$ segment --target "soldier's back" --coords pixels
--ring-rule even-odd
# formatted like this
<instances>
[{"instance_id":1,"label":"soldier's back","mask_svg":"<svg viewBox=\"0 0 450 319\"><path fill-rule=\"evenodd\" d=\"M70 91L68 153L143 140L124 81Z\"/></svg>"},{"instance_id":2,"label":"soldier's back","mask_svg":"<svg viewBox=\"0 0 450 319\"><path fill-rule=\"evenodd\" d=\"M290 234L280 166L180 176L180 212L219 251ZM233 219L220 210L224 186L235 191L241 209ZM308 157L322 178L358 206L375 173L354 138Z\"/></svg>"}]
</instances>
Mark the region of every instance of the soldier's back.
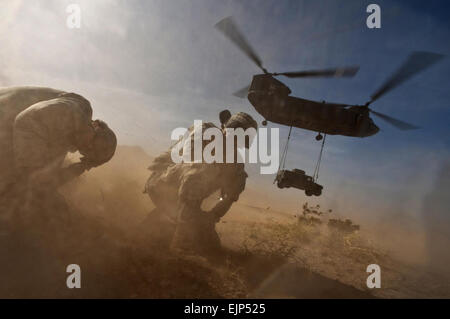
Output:
<instances>
[{"instance_id":1,"label":"soldier's back","mask_svg":"<svg viewBox=\"0 0 450 319\"><path fill-rule=\"evenodd\" d=\"M12 168L14 167L13 158L12 134L14 121L17 115L30 106L38 102L55 98L64 91L62 91L44 87L7 87L5 88L0 88L0 149L2 153L0 157L0 192L6 188L8 184L14 180L13 172Z\"/></svg>"}]
</instances>

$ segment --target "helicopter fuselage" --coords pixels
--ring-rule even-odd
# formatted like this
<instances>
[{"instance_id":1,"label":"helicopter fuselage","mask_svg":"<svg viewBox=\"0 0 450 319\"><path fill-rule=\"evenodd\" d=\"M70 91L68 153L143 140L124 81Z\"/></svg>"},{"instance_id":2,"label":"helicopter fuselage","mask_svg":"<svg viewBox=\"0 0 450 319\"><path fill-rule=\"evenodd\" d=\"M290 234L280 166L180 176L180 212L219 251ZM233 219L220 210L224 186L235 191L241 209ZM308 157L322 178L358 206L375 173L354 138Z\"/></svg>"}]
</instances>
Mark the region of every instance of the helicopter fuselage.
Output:
<instances>
[{"instance_id":1,"label":"helicopter fuselage","mask_svg":"<svg viewBox=\"0 0 450 319\"><path fill-rule=\"evenodd\" d=\"M370 117L367 108L360 106L345 107L345 105L322 102L308 100L296 97L290 96L291 90L284 84L270 75L266 74L254 75L248 94L248 99L258 113L259 113L268 121L284 125L291 126L331 135L340 135L358 137L367 137L376 134L379 130Z\"/></svg>"}]
</instances>

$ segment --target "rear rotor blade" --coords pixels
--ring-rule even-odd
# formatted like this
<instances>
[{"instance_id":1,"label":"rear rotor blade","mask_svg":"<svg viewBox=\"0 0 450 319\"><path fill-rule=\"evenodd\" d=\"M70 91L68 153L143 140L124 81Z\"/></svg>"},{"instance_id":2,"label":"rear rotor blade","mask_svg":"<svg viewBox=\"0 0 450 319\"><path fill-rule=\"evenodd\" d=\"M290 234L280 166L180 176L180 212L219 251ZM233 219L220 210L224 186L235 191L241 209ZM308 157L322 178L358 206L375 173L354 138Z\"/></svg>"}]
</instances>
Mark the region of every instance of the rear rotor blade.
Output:
<instances>
[{"instance_id":1,"label":"rear rotor blade","mask_svg":"<svg viewBox=\"0 0 450 319\"><path fill-rule=\"evenodd\" d=\"M401 130L408 130L419 129L419 127L412 124L407 123L394 118L389 116L382 113L377 112L372 110L370 110L370 112L387 122L397 128Z\"/></svg>"},{"instance_id":2,"label":"rear rotor blade","mask_svg":"<svg viewBox=\"0 0 450 319\"><path fill-rule=\"evenodd\" d=\"M235 96L241 98L247 98L248 92L250 88L250 85L247 86L239 90L232 94Z\"/></svg>"},{"instance_id":3,"label":"rear rotor blade","mask_svg":"<svg viewBox=\"0 0 450 319\"><path fill-rule=\"evenodd\" d=\"M262 65L262 61L253 49L240 31L236 24L231 16L223 19L214 26L220 31L227 37L236 45L265 73L267 73L266 69Z\"/></svg>"},{"instance_id":4,"label":"rear rotor blade","mask_svg":"<svg viewBox=\"0 0 450 319\"><path fill-rule=\"evenodd\" d=\"M370 103L378 99L383 95L395 88L410 78L434 64L436 63L444 57L444 55L428 52L413 52L397 71L386 81L384 85L379 88L371 97Z\"/></svg>"},{"instance_id":5,"label":"rear rotor blade","mask_svg":"<svg viewBox=\"0 0 450 319\"><path fill-rule=\"evenodd\" d=\"M352 77L356 75L359 70L359 66L354 66L350 67L346 67L330 69L320 70L301 71L295 72L274 73L273 75L282 75L286 76L290 78L311 77Z\"/></svg>"}]
</instances>

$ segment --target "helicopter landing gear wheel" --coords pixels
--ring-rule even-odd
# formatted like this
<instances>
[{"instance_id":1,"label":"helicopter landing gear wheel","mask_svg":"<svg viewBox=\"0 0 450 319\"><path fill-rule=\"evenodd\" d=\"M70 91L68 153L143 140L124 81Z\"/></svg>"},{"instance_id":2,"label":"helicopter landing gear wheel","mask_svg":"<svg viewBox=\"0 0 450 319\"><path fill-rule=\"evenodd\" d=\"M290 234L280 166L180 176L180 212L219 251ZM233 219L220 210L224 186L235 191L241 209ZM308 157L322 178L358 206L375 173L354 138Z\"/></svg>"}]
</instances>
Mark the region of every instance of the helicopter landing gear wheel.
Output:
<instances>
[{"instance_id":1,"label":"helicopter landing gear wheel","mask_svg":"<svg viewBox=\"0 0 450 319\"><path fill-rule=\"evenodd\" d=\"M317 141L321 141L323 138L323 137L320 132L315 138Z\"/></svg>"},{"instance_id":2,"label":"helicopter landing gear wheel","mask_svg":"<svg viewBox=\"0 0 450 319\"><path fill-rule=\"evenodd\" d=\"M266 126L267 124L267 120L263 120L262 123L263 126Z\"/></svg>"}]
</instances>

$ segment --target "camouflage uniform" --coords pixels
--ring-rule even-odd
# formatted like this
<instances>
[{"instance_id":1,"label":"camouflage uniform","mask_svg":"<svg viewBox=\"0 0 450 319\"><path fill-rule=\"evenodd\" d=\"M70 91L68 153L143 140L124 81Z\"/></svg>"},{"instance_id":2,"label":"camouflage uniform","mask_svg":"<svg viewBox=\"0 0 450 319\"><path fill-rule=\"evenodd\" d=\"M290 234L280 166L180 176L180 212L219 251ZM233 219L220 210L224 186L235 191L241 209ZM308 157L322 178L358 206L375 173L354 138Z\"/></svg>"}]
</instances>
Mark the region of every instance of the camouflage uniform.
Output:
<instances>
[{"instance_id":1,"label":"camouflage uniform","mask_svg":"<svg viewBox=\"0 0 450 319\"><path fill-rule=\"evenodd\" d=\"M159 213L166 214L177 223L172 243L173 247L200 252L211 252L220 248L220 240L214 226L226 212L233 202L237 201L240 194L244 189L247 175L244 169L244 164L208 163L184 163L176 164L171 161L170 151L156 158L149 168L153 172L147 183L145 192L149 194ZM208 212L203 211L201 207L202 201L218 191L221 192L223 200L219 202L215 208ZM215 126L211 123L204 123L202 130ZM194 132L192 126L190 132L191 142Z\"/></svg>"},{"instance_id":2,"label":"camouflage uniform","mask_svg":"<svg viewBox=\"0 0 450 319\"><path fill-rule=\"evenodd\" d=\"M0 209L11 213L17 205L23 206L24 197L19 195L26 189L29 175L36 170L46 168L50 172L61 167L67 152L76 151L74 144L74 138L78 132L82 132L91 124L92 116L92 109L88 101L78 95L48 88L32 87L13 87L0 89L0 146L2 154L0 161ZM26 192L38 198L52 191L43 186L38 192ZM10 204L17 201L20 203Z\"/></svg>"},{"instance_id":3,"label":"camouflage uniform","mask_svg":"<svg viewBox=\"0 0 450 319\"><path fill-rule=\"evenodd\" d=\"M75 135L90 125L92 118L92 109L87 101L71 97L64 92L48 88L23 87L0 89L0 120L1 124L0 141L2 152L0 167L0 174L3 186L14 181L18 173L31 171L51 165L60 166L68 151L76 151L73 141Z\"/></svg>"},{"instance_id":4,"label":"camouflage uniform","mask_svg":"<svg viewBox=\"0 0 450 319\"><path fill-rule=\"evenodd\" d=\"M56 98L62 91L40 88L33 88L4 88L0 89L0 145L1 153L0 160L0 193L6 189L10 183L15 181L14 172L14 161L13 140L14 122L17 115L28 107L38 102L50 99Z\"/></svg>"}]
</instances>

